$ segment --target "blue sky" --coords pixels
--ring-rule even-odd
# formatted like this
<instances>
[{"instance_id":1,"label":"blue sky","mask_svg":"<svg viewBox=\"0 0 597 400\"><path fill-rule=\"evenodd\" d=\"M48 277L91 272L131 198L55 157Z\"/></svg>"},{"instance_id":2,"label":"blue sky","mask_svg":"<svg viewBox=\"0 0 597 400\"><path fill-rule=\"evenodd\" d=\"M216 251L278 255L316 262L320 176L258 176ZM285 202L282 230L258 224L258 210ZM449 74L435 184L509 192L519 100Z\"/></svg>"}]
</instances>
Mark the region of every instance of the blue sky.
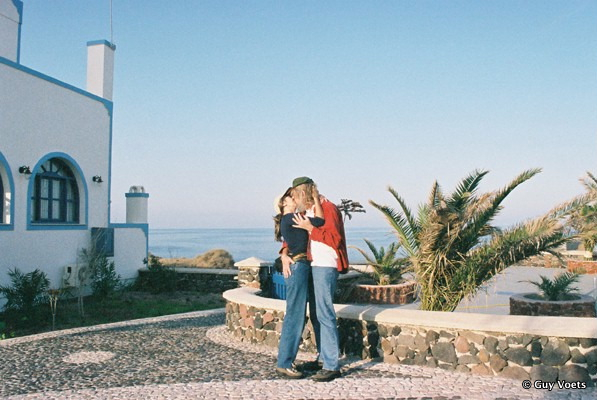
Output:
<instances>
[{"instance_id":1,"label":"blue sky","mask_svg":"<svg viewBox=\"0 0 597 400\"><path fill-rule=\"evenodd\" d=\"M538 215L584 190L578 181L587 170L597 172L597 2L589 0L491 1L190 1L113 0L113 40L117 47L115 69L112 180L112 221L125 221L124 194L131 185L144 185L149 194L151 227L270 227L274 199L296 176L309 175L319 183L321 192L337 202L342 198L393 204L386 186L391 185L414 207L425 199L434 179L447 191L475 168L490 170L481 190L499 189L525 169L542 166L544 172L521 186L508 198L498 223L505 226ZM85 85L87 40L110 39L110 0L24 0L21 64L84 89ZM380 214L368 205L368 213L357 215L347 226L386 226Z\"/></svg>"}]
</instances>

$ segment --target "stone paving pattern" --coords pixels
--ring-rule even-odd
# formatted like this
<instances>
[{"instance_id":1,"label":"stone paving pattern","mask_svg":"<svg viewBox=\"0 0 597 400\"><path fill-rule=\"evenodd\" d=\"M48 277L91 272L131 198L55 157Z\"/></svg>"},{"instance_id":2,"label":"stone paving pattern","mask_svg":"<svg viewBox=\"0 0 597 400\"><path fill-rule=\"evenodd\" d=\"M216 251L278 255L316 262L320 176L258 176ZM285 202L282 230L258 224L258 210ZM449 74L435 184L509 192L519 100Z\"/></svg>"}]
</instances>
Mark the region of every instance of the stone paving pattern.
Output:
<instances>
[{"instance_id":1,"label":"stone paving pattern","mask_svg":"<svg viewBox=\"0 0 597 400\"><path fill-rule=\"evenodd\" d=\"M293 399L428 399L436 400L475 399L511 400L516 399L597 399L597 389L553 390L523 389L520 381L493 377L485 377L416 366L388 364L370 360L342 359L342 377L330 383L317 383L309 379L287 380L279 378L274 371L276 350L262 345L242 343L228 335L224 325L224 309L213 312L197 312L150 319L75 329L0 341L0 397L7 399ZM299 360L309 360L313 355L300 353Z\"/></svg>"}]
</instances>

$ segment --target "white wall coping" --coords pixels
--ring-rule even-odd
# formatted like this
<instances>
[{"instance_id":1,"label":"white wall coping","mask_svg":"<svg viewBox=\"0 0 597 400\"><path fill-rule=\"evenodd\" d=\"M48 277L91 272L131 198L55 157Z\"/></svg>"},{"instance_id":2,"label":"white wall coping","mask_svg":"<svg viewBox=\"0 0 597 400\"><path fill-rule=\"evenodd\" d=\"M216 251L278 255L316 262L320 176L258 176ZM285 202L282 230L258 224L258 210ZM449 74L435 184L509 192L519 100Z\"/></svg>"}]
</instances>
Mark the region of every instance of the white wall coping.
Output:
<instances>
[{"instance_id":1,"label":"white wall coping","mask_svg":"<svg viewBox=\"0 0 597 400\"><path fill-rule=\"evenodd\" d=\"M268 267L273 265L273 263L260 259L256 257L251 257L244 260L235 263L234 266L237 267Z\"/></svg>"},{"instance_id":2,"label":"white wall coping","mask_svg":"<svg viewBox=\"0 0 597 400\"><path fill-rule=\"evenodd\" d=\"M591 338L597 338L597 318L503 315L472 313L448 312L428 311L405 309L398 306L354 305L335 304L335 310L338 318L367 320L385 324L417 326L435 329L446 329L513 334L528 334L555 337ZM224 292L223 297L230 302L277 311L285 311L286 301L261 297L257 295L260 289L242 287Z\"/></svg>"},{"instance_id":3,"label":"white wall coping","mask_svg":"<svg viewBox=\"0 0 597 400\"><path fill-rule=\"evenodd\" d=\"M168 267L178 273L199 274L227 275L238 275L238 271L234 269L215 269L196 267ZM139 269L139 271L148 271L148 268L144 267Z\"/></svg>"}]
</instances>

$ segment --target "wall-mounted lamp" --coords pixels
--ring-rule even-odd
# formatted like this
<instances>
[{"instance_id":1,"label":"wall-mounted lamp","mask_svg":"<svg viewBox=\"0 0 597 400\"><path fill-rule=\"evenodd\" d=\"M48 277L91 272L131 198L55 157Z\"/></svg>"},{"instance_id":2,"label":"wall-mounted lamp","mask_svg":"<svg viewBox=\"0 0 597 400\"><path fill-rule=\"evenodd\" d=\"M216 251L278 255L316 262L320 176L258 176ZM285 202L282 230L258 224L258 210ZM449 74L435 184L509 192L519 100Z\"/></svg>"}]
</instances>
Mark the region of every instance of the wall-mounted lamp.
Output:
<instances>
[{"instance_id":1,"label":"wall-mounted lamp","mask_svg":"<svg viewBox=\"0 0 597 400\"><path fill-rule=\"evenodd\" d=\"M97 175L92 177L93 182L100 183L104 182L103 181L101 176Z\"/></svg>"},{"instance_id":2,"label":"wall-mounted lamp","mask_svg":"<svg viewBox=\"0 0 597 400\"><path fill-rule=\"evenodd\" d=\"M19 168L19 173L26 175L30 175L31 173L30 167L25 165L20 167Z\"/></svg>"}]
</instances>

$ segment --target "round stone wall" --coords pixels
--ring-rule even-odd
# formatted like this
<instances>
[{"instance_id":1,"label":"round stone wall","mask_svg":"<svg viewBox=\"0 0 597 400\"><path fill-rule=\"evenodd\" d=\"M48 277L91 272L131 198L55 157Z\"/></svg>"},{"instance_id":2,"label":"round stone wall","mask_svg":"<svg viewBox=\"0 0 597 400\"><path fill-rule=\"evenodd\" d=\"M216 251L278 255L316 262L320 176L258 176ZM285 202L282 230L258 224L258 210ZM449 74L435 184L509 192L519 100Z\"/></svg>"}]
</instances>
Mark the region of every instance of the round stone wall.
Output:
<instances>
[{"instance_id":1,"label":"round stone wall","mask_svg":"<svg viewBox=\"0 0 597 400\"><path fill-rule=\"evenodd\" d=\"M550 301L535 299L527 297L531 293L512 295L510 298L510 315L517 315L544 316L592 317L596 317L595 300L593 297L586 295L578 295L579 299L564 301Z\"/></svg>"}]
</instances>

